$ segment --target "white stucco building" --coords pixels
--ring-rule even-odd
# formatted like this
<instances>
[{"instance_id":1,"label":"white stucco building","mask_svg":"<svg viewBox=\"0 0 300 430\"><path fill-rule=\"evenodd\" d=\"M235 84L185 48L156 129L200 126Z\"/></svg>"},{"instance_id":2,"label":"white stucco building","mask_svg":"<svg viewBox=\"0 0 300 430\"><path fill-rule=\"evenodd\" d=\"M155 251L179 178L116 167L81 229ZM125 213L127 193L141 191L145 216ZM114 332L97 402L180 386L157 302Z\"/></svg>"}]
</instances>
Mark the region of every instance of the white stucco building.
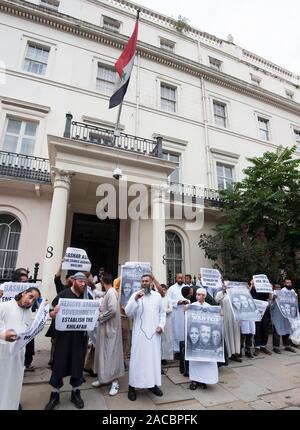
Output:
<instances>
[{"instance_id":1,"label":"white stucco building","mask_svg":"<svg viewBox=\"0 0 300 430\"><path fill-rule=\"evenodd\" d=\"M0 0L0 171L0 278L8 278L15 267L29 267L32 271L35 263L40 262L39 274L50 297L53 291L52 280L67 246L85 247L96 271L102 267L116 275L125 261L151 261L154 272L163 283L178 270L197 276L200 265L209 265L198 245L199 235L213 227L219 215L217 190L241 179L248 157L257 156L281 146L300 145L300 80L298 76L234 44L230 37L225 41L196 29L177 31L175 20L125 0ZM95 214L100 197L96 194L97 187L105 182L113 185L118 195L125 182L113 179L112 172L119 165L129 184L158 184L171 182L172 211L182 205L178 199L183 195L203 197L204 224L201 230L186 230L185 220L167 219L123 219L118 211L115 219L100 221ZM113 142L113 131L118 109L108 110L108 104L115 78L113 66L133 30L137 8L141 9L137 55L121 118L122 135ZM152 206L153 213L164 213L165 203L161 196L155 196ZM125 206L134 197L129 195Z\"/></svg>"}]
</instances>

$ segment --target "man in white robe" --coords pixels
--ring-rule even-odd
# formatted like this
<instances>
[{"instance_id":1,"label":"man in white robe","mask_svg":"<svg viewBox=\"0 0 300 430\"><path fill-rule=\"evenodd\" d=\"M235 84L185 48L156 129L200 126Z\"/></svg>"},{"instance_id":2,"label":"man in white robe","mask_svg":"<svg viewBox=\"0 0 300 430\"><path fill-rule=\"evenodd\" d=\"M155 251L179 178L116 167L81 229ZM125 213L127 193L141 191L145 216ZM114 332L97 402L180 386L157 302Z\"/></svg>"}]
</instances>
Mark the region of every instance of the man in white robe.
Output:
<instances>
[{"instance_id":1,"label":"man in white robe","mask_svg":"<svg viewBox=\"0 0 300 430\"><path fill-rule=\"evenodd\" d=\"M195 390L198 386L206 390L208 384L214 384L218 383L218 367L216 362L192 361L191 359L189 362L189 377L191 381L190 388L191 390ZM209 307L212 306L205 302L205 298L207 294L206 289L203 288L199 288L196 293L197 302L187 306L194 306Z\"/></svg>"},{"instance_id":2,"label":"man in white robe","mask_svg":"<svg viewBox=\"0 0 300 430\"><path fill-rule=\"evenodd\" d=\"M152 275L143 275L141 282L141 290L131 296L125 308L125 313L133 318L132 341L131 354L129 370L129 381L128 398L132 401L136 401L136 393L135 388L147 388L154 394L158 396L164 395L158 386L161 386L161 337L166 321L166 314L161 296L158 292L152 290Z\"/></svg>"},{"instance_id":3,"label":"man in white robe","mask_svg":"<svg viewBox=\"0 0 300 430\"><path fill-rule=\"evenodd\" d=\"M18 410L19 406L23 380L24 374L24 364L25 346L13 355L10 354L10 343L17 340L18 335L26 331L30 328L32 321L32 313L30 308L37 299L41 297L38 288L31 288L16 296L16 298L0 304L0 394L0 410Z\"/></svg>"},{"instance_id":4,"label":"man in white robe","mask_svg":"<svg viewBox=\"0 0 300 430\"><path fill-rule=\"evenodd\" d=\"M179 343L184 340L184 305L189 302L182 296L181 290L185 285L183 282L183 274L179 272L176 276L176 283L168 289L167 295L171 302L173 310L172 313L173 335L173 351L178 354L180 350ZM176 355L175 353L175 359Z\"/></svg>"}]
</instances>

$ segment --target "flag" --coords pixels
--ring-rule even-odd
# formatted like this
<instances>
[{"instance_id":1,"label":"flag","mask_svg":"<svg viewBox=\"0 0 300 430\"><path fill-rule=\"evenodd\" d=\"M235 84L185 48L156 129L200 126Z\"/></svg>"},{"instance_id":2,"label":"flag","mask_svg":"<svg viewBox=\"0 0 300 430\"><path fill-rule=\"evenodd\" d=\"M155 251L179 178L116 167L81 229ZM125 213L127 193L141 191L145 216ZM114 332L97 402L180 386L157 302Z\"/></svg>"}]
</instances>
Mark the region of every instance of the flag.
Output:
<instances>
[{"instance_id":1,"label":"flag","mask_svg":"<svg viewBox=\"0 0 300 430\"><path fill-rule=\"evenodd\" d=\"M114 92L110 99L109 108L117 107L122 102L127 90L133 66L136 49L137 40L138 32L138 16L137 18L134 30L128 42L119 58L115 64L115 68L117 73L117 77L114 89Z\"/></svg>"}]
</instances>

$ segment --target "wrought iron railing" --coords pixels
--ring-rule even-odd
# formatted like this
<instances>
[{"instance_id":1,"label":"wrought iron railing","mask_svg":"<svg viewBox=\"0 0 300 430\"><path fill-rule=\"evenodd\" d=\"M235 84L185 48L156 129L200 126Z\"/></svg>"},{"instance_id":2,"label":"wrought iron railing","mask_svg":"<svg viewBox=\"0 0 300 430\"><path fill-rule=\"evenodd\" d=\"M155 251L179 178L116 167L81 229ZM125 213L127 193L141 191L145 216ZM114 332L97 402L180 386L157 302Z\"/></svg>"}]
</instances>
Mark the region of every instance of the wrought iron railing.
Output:
<instances>
[{"instance_id":1,"label":"wrought iron railing","mask_svg":"<svg viewBox=\"0 0 300 430\"><path fill-rule=\"evenodd\" d=\"M41 158L32 156L26 155L3 151L0 151L0 177L7 177L11 178L13 177L18 179L36 182L44 182L46 183L51 182L50 171L50 164L48 159Z\"/></svg>"},{"instance_id":2,"label":"wrought iron railing","mask_svg":"<svg viewBox=\"0 0 300 430\"><path fill-rule=\"evenodd\" d=\"M168 191L174 198L174 200L179 200L183 203L186 198L186 202L199 203L203 202L204 206L221 207L222 203L218 190L197 186L179 183L170 182L169 185Z\"/></svg>"},{"instance_id":3,"label":"wrought iron railing","mask_svg":"<svg viewBox=\"0 0 300 430\"><path fill-rule=\"evenodd\" d=\"M70 138L108 147L115 148L132 152L162 158L162 147L161 138L157 138L157 140L151 140L138 137L120 132L116 137L113 130L111 130L74 121L71 121Z\"/></svg>"}]
</instances>

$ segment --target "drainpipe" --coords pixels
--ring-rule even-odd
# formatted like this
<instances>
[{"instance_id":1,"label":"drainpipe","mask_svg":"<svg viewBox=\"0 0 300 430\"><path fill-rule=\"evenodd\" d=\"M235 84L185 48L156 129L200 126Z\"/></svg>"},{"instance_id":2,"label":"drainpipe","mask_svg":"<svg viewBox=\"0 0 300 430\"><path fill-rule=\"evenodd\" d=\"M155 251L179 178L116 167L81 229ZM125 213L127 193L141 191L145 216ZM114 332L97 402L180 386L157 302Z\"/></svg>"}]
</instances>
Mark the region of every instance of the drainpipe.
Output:
<instances>
[{"instance_id":1,"label":"drainpipe","mask_svg":"<svg viewBox=\"0 0 300 430\"><path fill-rule=\"evenodd\" d=\"M204 127L204 132L205 150L206 158L207 180L207 188L213 188L212 181L212 173L211 154L209 140L208 120L206 99L207 99L206 93L205 84L203 76L201 76L201 80L202 100L203 113Z\"/></svg>"}]
</instances>

